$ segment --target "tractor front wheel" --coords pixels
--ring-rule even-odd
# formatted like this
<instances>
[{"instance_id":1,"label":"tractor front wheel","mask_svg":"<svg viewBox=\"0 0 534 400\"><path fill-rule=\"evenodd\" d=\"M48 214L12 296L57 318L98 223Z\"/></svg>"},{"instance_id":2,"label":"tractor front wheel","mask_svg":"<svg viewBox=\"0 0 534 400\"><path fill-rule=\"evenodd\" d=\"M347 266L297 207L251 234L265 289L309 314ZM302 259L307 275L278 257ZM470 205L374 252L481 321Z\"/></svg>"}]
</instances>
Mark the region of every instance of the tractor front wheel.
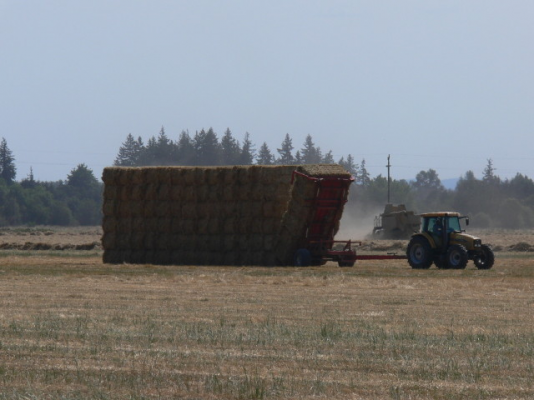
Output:
<instances>
[{"instance_id":1,"label":"tractor front wheel","mask_svg":"<svg viewBox=\"0 0 534 400\"><path fill-rule=\"evenodd\" d=\"M454 269L465 269L468 261L468 253L465 247L461 245L451 245L447 250L446 256L446 260L449 268Z\"/></svg>"},{"instance_id":2,"label":"tractor front wheel","mask_svg":"<svg viewBox=\"0 0 534 400\"><path fill-rule=\"evenodd\" d=\"M431 247L427 240L423 237L416 236L412 238L409 243L407 249L407 255L408 261L410 265L413 269L429 269L433 261L432 256L432 252Z\"/></svg>"},{"instance_id":3,"label":"tractor front wheel","mask_svg":"<svg viewBox=\"0 0 534 400\"><path fill-rule=\"evenodd\" d=\"M493 264L494 264L495 258L493 251L488 245L482 245L481 251L474 255L473 260L475 264L478 269L488 269L492 268Z\"/></svg>"}]
</instances>

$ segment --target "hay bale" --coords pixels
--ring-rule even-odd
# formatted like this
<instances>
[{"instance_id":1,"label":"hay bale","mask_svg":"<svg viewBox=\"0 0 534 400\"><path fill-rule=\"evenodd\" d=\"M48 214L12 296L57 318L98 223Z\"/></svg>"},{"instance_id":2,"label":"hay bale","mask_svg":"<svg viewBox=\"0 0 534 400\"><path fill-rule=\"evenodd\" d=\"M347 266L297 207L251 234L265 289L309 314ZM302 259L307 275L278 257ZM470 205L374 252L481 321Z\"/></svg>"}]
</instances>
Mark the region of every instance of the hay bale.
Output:
<instances>
[{"instance_id":1,"label":"hay bale","mask_svg":"<svg viewBox=\"0 0 534 400\"><path fill-rule=\"evenodd\" d=\"M118 199L120 191L119 187L115 185L105 185L103 193L103 197L104 201L109 200L113 200Z\"/></svg>"},{"instance_id":2,"label":"hay bale","mask_svg":"<svg viewBox=\"0 0 534 400\"><path fill-rule=\"evenodd\" d=\"M132 218L132 232L136 232L142 233L145 231L146 227L146 220L144 217L140 216L136 216Z\"/></svg>"},{"instance_id":3,"label":"hay bale","mask_svg":"<svg viewBox=\"0 0 534 400\"><path fill-rule=\"evenodd\" d=\"M162 217L169 217L170 215L170 202L166 201L158 201L157 204L156 211L156 215L161 218Z\"/></svg>"},{"instance_id":4,"label":"hay bale","mask_svg":"<svg viewBox=\"0 0 534 400\"><path fill-rule=\"evenodd\" d=\"M104 215L102 225L104 233L105 232L116 232L118 227L118 218L113 216L105 216Z\"/></svg>"},{"instance_id":5,"label":"hay bale","mask_svg":"<svg viewBox=\"0 0 534 400\"><path fill-rule=\"evenodd\" d=\"M106 187L116 186L118 183L118 175L117 168L112 168L106 167L108 168L104 168L102 175L102 180L104 183Z\"/></svg>"},{"instance_id":6,"label":"hay bale","mask_svg":"<svg viewBox=\"0 0 534 400\"><path fill-rule=\"evenodd\" d=\"M154 200L148 200L144 202L144 211L143 216L146 218L152 218L158 216L157 210L158 204L158 202Z\"/></svg>"},{"instance_id":7,"label":"hay bale","mask_svg":"<svg viewBox=\"0 0 534 400\"><path fill-rule=\"evenodd\" d=\"M143 185L147 180L146 177L146 170L143 168L131 168L130 171L130 184L133 186Z\"/></svg>"},{"instance_id":8,"label":"hay bale","mask_svg":"<svg viewBox=\"0 0 534 400\"><path fill-rule=\"evenodd\" d=\"M114 232L104 231L103 235L101 240L103 249L107 251L108 250L112 250L116 249L116 232Z\"/></svg>"},{"instance_id":9,"label":"hay bale","mask_svg":"<svg viewBox=\"0 0 534 400\"><path fill-rule=\"evenodd\" d=\"M130 259L130 263L135 264L145 264L146 260L145 255L145 251L143 250L132 250L131 252Z\"/></svg>"},{"instance_id":10,"label":"hay bale","mask_svg":"<svg viewBox=\"0 0 534 400\"><path fill-rule=\"evenodd\" d=\"M183 186L176 184L173 183L171 187L170 196L170 200L173 202L180 202L184 200L183 191Z\"/></svg>"},{"instance_id":11,"label":"hay bale","mask_svg":"<svg viewBox=\"0 0 534 400\"><path fill-rule=\"evenodd\" d=\"M130 203L131 202L126 201L122 201L118 203L117 212L116 214L121 218L128 218L131 216Z\"/></svg>"},{"instance_id":12,"label":"hay bale","mask_svg":"<svg viewBox=\"0 0 534 400\"><path fill-rule=\"evenodd\" d=\"M103 257L103 262L107 264L118 264L123 263L122 255L121 251L108 249L104 252Z\"/></svg>"},{"instance_id":13,"label":"hay bale","mask_svg":"<svg viewBox=\"0 0 534 400\"><path fill-rule=\"evenodd\" d=\"M133 232L130 236L130 248L134 251L143 251L145 237L144 239L145 233L143 232Z\"/></svg>"},{"instance_id":14,"label":"hay bale","mask_svg":"<svg viewBox=\"0 0 534 400\"><path fill-rule=\"evenodd\" d=\"M133 200L129 202L130 214L132 217L140 217L144 215L144 206L145 206L143 201L135 200Z\"/></svg>"},{"instance_id":15,"label":"hay bale","mask_svg":"<svg viewBox=\"0 0 534 400\"><path fill-rule=\"evenodd\" d=\"M147 185L143 184L137 184L139 185L134 185L132 186L131 195L131 200L137 201L141 201L145 200L145 194L147 189Z\"/></svg>"},{"instance_id":16,"label":"hay bale","mask_svg":"<svg viewBox=\"0 0 534 400\"><path fill-rule=\"evenodd\" d=\"M119 250L128 250L130 249L131 235L128 231L128 233L121 232L116 235L116 237L115 248Z\"/></svg>"}]
</instances>

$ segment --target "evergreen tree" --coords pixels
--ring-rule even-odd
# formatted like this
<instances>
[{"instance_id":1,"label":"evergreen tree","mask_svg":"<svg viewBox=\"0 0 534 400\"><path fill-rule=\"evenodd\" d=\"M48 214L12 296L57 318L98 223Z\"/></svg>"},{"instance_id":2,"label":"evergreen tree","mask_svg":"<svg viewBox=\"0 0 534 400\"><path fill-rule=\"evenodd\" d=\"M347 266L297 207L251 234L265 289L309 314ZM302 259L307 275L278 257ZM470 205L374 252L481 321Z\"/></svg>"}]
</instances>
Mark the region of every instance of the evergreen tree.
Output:
<instances>
[{"instance_id":1,"label":"evergreen tree","mask_svg":"<svg viewBox=\"0 0 534 400\"><path fill-rule=\"evenodd\" d=\"M320 148L316 147L312 139L311 135L307 134L303 147L301 151L302 163L305 164L317 164L322 161L322 157Z\"/></svg>"},{"instance_id":2,"label":"evergreen tree","mask_svg":"<svg viewBox=\"0 0 534 400\"><path fill-rule=\"evenodd\" d=\"M366 168L366 164L365 159L362 159L359 170L359 174L357 176L357 182L361 185L365 187L369 185L371 179L369 174Z\"/></svg>"},{"instance_id":3,"label":"evergreen tree","mask_svg":"<svg viewBox=\"0 0 534 400\"><path fill-rule=\"evenodd\" d=\"M499 184L500 182L500 178L494 174L496 169L494 168L492 159L487 159L487 164L484 170L483 174L483 178L482 180L486 183L494 185L495 184Z\"/></svg>"},{"instance_id":4,"label":"evergreen tree","mask_svg":"<svg viewBox=\"0 0 534 400\"><path fill-rule=\"evenodd\" d=\"M154 150L154 160L157 165L176 165L176 153L174 143L170 140L166 134L164 127L162 126L158 136Z\"/></svg>"},{"instance_id":5,"label":"evergreen tree","mask_svg":"<svg viewBox=\"0 0 534 400\"><path fill-rule=\"evenodd\" d=\"M343 157L339 160L339 165L340 165L352 175L357 179L358 171L358 166L354 163L354 159L352 155L348 154L346 161Z\"/></svg>"},{"instance_id":6,"label":"evergreen tree","mask_svg":"<svg viewBox=\"0 0 534 400\"><path fill-rule=\"evenodd\" d=\"M411 184L415 192L416 201L418 202L418 208L426 211L438 209L444 202L444 196L446 191L440 180L436 170L430 169L427 171L420 171L416 176L415 181Z\"/></svg>"},{"instance_id":7,"label":"evergreen tree","mask_svg":"<svg viewBox=\"0 0 534 400\"><path fill-rule=\"evenodd\" d=\"M241 165L252 165L255 157L255 151L254 146L250 139L250 135L247 131L244 138L243 143L243 145L241 151L239 163Z\"/></svg>"},{"instance_id":8,"label":"evergreen tree","mask_svg":"<svg viewBox=\"0 0 534 400\"><path fill-rule=\"evenodd\" d=\"M86 164L82 163L75 168L71 170L71 173L67 177L66 185L79 189L93 187L99 184L93 172Z\"/></svg>"},{"instance_id":9,"label":"evergreen tree","mask_svg":"<svg viewBox=\"0 0 534 400\"><path fill-rule=\"evenodd\" d=\"M195 134L193 141L193 145L195 153L195 165L199 166L203 165L207 166L220 165L220 146L216 134L211 127L207 132L203 129Z\"/></svg>"},{"instance_id":10,"label":"evergreen tree","mask_svg":"<svg viewBox=\"0 0 534 400\"><path fill-rule=\"evenodd\" d=\"M176 152L177 152L176 160L178 165L184 165L182 166L190 165L194 165L195 157L195 152L193 142L188 132L186 131L182 131L178 139Z\"/></svg>"},{"instance_id":11,"label":"evergreen tree","mask_svg":"<svg viewBox=\"0 0 534 400\"><path fill-rule=\"evenodd\" d=\"M10 149L8 147L6 139L2 137L2 141L0 143L0 177L4 179L5 182L9 184L13 183L16 176L16 167L14 162L15 160Z\"/></svg>"},{"instance_id":12,"label":"evergreen tree","mask_svg":"<svg viewBox=\"0 0 534 400\"><path fill-rule=\"evenodd\" d=\"M114 165L119 166L136 166L140 165L139 163L141 154L144 149L144 145L140 136L136 141L131 133L129 133L125 141L119 149L119 152L114 162Z\"/></svg>"},{"instance_id":13,"label":"evergreen tree","mask_svg":"<svg viewBox=\"0 0 534 400\"><path fill-rule=\"evenodd\" d=\"M31 166L30 168L30 172L27 178L21 181L21 186L27 189L29 189L34 188L37 184L34 178L33 170Z\"/></svg>"},{"instance_id":14,"label":"evergreen tree","mask_svg":"<svg viewBox=\"0 0 534 400\"><path fill-rule=\"evenodd\" d=\"M153 135L148 141L146 145L140 155L139 160L139 165L146 166L151 166L158 165L158 159L157 161L158 153L158 141Z\"/></svg>"},{"instance_id":15,"label":"evergreen tree","mask_svg":"<svg viewBox=\"0 0 534 400\"><path fill-rule=\"evenodd\" d=\"M241 150L237 140L233 137L231 132L228 127L221 140L221 163L224 165L236 165L240 164Z\"/></svg>"},{"instance_id":16,"label":"evergreen tree","mask_svg":"<svg viewBox=\"0 0 534 400\"><path fill-rule=\"evenodd\" d=\"M322 160L321 162L325 164L335 164L335 161L331 150L324 155Z\"/></svg>"},{"instance_id":17,"label":"evergreen tree","mask_svg":"<svg viewBox=\"0 0 534 400\"><path fill-rule=\"evenodd\" d=\"M276 161L277 164L284 165L291 165L295 162L294 158L292 154L293 149L292 140L288 134L286 134L285 138L281 145L281 148L277 148L277 151L280 157Z\"/></svg>"},{"instance_id":18,"label":"evergreen tree","mask_svg":"<svg viewBox=\"0 0 534 400\"><path fill-rule=\"evenodd\" d=\"M273 165L275 161L274 157L269 148L266 142L265 142L261 145L257 158L257 164L260 165Z\"/></svg>"},{"instance_id":19,"label":"evergreen tree","mask_svg":"<svg viewBox=\"0 0 534 400\"><path fill-rule=\"evenodd\" d=\"M303 160L301 155L300 150L297 150L296 154L295 152L294 164L298 165L302 165L303 164Z\"/></svg>"},{"instance_id":20,"label":"evergreen tree","mask_svg":"<svg viewBox=\"0 0 534 400\"><path fill-rule=\"evenodd\" d=\"M517 199L525 199L529 197L534 196L534 181L521 173L517 173L513 179L505 181L503 191Z\"/></svg>"}]
</instances>

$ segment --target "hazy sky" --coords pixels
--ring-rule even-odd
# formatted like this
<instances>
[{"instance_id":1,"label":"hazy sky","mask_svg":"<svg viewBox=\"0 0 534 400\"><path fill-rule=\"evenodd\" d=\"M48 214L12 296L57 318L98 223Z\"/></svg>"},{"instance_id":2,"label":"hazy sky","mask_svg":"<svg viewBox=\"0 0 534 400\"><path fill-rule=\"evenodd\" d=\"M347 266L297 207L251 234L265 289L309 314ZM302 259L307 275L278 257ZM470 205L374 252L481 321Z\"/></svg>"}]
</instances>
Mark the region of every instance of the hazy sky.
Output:
<instances>
[{"instance_id":1,"label":"hazy sky","mask_svg":"<svg viewBox=\"0 0 534 400\"><path fill-rule=\"evenodd\" d=\"M247 131L258 148L265 141L274 153L288 132L299 149L308 133L323 151L332 150L336 159L351 153L359 163L364 158L371 175L386 174L387 154L391 154L393 178L413 179L419 171L434 168L442 179L457 178L471 169L479 179L490 157L500 177L509 178L520 172L534 179L534 2L530 0L365 1L353 0L227 0L90 0L0 0L0 136L5 138L16 159L18 180L25 178L32 167L36 180L63 180L79 163L86 163L99 178L103 167L111 165L129 132L146 140L164 128L173 141L183 129L193 133L212 126L220 138L228 126L239 140Z\"/></svg>"}]
</instances>

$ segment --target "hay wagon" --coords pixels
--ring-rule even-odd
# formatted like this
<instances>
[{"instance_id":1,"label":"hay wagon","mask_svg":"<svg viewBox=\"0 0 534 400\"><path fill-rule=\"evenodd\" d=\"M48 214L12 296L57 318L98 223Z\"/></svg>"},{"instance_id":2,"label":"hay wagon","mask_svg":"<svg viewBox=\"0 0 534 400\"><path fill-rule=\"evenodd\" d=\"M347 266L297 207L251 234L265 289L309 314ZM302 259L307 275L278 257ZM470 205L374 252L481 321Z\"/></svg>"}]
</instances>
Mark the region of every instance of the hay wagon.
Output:
<instances>
[{"instance_id":1,"label":"hay wagon","mask_svg":"<svg viewBox=\"0 0 534 400\"><path fill-rule=\"evenodd\" d=\"M306 200L309 205L308 210L307 225L301 236L298 248L295 253L294 266L322 265L329 261L337 262L340 267L353 267L357 260L381 260L406 259L406 256L399 256L394 254L380 255L357 255L356 246L361 245L361 241L343 240L334 240L335 235L338 229L344 206L347 200L349 188L354 179L352 176L327 175L319 176L311 176L295 170L292 176L292 185L297 177L307 181L315 188L314 194Z\"/></svg>"},{"instance_id":2,"label":"hay wagon","mask_svg":"<svg viewBox=\"0 0 534 400\"><path fill-rule=\"evenodd\" d=\"M299 248L295 251L294 264L298 266L321 265L329 261L335 261L342 267L352 267L356 260L356 253L353 248L351 240L333 240L338 229L344 205L347 200L349 187L354 180L354 177L332 176L313 177L295 170L292 176L292 185L297 177L307 180L315 187L315 194L307 200L310 205L307 225L299 242Z\"/></svg>"}]
</instances>

